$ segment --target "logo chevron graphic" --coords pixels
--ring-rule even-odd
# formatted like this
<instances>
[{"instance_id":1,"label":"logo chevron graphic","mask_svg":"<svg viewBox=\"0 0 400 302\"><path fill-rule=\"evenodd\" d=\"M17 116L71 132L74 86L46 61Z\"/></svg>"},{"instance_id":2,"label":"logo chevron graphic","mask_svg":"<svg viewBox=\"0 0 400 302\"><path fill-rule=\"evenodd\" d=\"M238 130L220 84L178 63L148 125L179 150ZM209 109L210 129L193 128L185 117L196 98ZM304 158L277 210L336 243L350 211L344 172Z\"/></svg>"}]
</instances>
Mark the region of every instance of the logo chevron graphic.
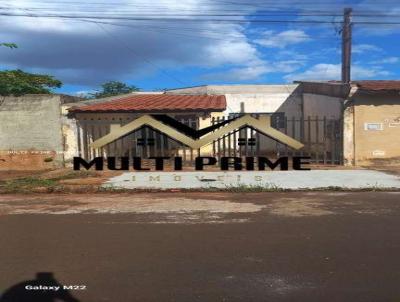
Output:
<instances>
[{"instance_id":1,"label":"logo chevron graphic","mask_svg":"<svg viewBox=\"0 0 400 302\"><path fill-rule=\"evenodd\" d=\"M93 148L100 148L144 126L148 126L193 149L198 149L211 143L221 137L235 130L240 129L245 127L249 127L271 138L297 150L302 148L304 145L296 140L277 130L271 126L270 116L266 116L259 119L254 118L248 113L234 119L224 121L218 124L205 128L199 130L195 130L181 123L166 115L145 115L123 126L113 127L110 133L98 139L89 145Z\"/></svg>"}]
</instances>

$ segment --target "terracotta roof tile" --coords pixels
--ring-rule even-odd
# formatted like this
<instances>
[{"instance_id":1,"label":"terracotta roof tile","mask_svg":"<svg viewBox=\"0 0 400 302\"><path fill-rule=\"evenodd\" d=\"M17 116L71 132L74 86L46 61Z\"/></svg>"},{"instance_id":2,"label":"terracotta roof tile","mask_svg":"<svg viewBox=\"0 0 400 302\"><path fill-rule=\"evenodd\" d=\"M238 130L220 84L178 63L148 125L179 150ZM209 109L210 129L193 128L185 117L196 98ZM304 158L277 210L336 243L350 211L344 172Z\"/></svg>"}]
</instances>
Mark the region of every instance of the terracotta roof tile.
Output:
<instances>
[{"instance_id":1,"label":"terracotta roof tile","mask_svg":"<svg viewBox=\"0 0 400 302\"><path fill-rule=\"evenodd\" d=\"M136 94L134 95L125 97L100 103L70 108L69 112L146 112L169 111L194 111L198 110L203 111L222 111L226 109L226 100L224 95L184 95L162 94Z\"/></svg>"},{"instance_id":2,"label":"terracotta roof tile","mask_svg":"<svg viewBox=\"0 0 400 302\"><path fill-rule=\"evenodd\" d=\"M355 84L359 89L373 91L390 91L388 90L395 91L400 91L400 80L365 80L363 81L353 81L352 84Z\"/></svg>"}]
</instances>

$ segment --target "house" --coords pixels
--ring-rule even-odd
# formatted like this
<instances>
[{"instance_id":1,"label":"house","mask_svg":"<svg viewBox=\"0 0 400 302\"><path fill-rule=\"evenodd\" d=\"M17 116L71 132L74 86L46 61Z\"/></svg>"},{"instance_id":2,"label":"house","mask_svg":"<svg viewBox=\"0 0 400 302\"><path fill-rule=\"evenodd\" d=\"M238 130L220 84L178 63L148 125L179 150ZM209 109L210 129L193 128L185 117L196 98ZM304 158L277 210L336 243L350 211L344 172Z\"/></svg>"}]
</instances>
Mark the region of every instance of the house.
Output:
<instances>
[{"instance_id":1,"label":"house","mask_svg":"<svg viewBox=\"0 0 400 302\"><path fill-rule=\"evenodd\" d=\"M103 155L134 155L144 157L164 155L167 149L169 154L181 155L189 161L195 153L207 156L251 156L257 153L269 156L290 156L299 155L310 156L315 162L337 164L341 163L341 140L333 133L339 131L342 101L338 96L325 96L324 99L311 93L304 93L301 84L291 85L210 85L169 90L162 94L145 94L139 93L76 104L69 110L70 116L76 120L78 126L77 141L79 141L78 153L87 158ZM135 131L96 150L91 147L91 143L111 132L113 128L124 126L146 113L159 114L167 114L196 129L204 128L247 113L257 118L271 118L271 125L284 134L307 145L300 151L294 150L274 137L262 135L250 127L238 129L218 139L213 143L198 150L191 150L150 129ZM137 145L137 141L149 140L155 141L154 145L144 147Z\"/></svg>"},{"instance_id":2,"label":"house","mask_svg":"<svg viewBox=\"0 0 400 302\"><path fill-rule=\"evenodd\" d=\"M167 94L192 94L225 95L227 104L226 109L223 113L224 118L240 113L261 114L271 115L273 126L282 132L304 143L305 147L301 152L297 152L278 142L268 137L256 135L257 145L257 151L270 156L292 156L296 155L309 156L314 163L329 164L342 164L341 123L343 99L342 87L338 85L333 90L331 86L323 88L329 93L320 94L320 87L315 91L311 90L306 83L299 82L292 84L266 85L208 85L174 89L166 91ZM246 151L240 155L247 155ZM246 134L251 137L251 132ZM242 137L247 135L243 132Z\"/></svg>"},{"instance_id":3,"label":"house","mask_svg":"<svg viewBox=\"0 0 400 302\"><path fill-rule=\"evenodd\" d=\"M339 118L341 115L341 106L342 98L338 96L333 96L325 95L325 98L322 102L321 98L310 91L304 91L302 83L296 83L294 84L264 85L263 84L255 85L208 85L167 90L166 94L184 94L195 95L199 94L216 95L224 95L226 99L227 105L224 115L228 116L232 113L242 112L249 113L281 113L290 119L312 116L317 116L331 118Z\"/></svg>"},{"instance_id":4,"label":"house","mask_svg":"<svg viewBox=\"0 0 400 302\"><path fill-rule=\"evenodd\" d=\"M146 114L157 115L167 115L184 124L194 129L199 129L211 126L213 119L226 109L226 100L224 95L180 95L140 93L135 93L84 104L74 104L69 110L69 116L75 120L77 125L76 139L78 143L77 154L86 158L92 158L96 156L139 156L143 157L181 155L186 159L188 157L193 158L193 151L160 132L150 128L146 127L123 136L100 148L92 148L91 143L113 131L128 124ZM201 152L211 153L208 147Z\"/></svg>"},{"instance_id":5,"label":"house","mask_svg":"<svg viewBox=\"0 0 400 302\"><path fill-rule=\"evenodd\" d=\"M342 129L343 137L343 164L353 166L366 166L380 164L387 165L398 164L400 160L400 80L370 80L368 81L354 81L347 85L336 81L322 82L298 82L303 88L304 92L311 93L318 98L324 102L328 100L326 97L336 97L340 99L343 107L342 111L343 117Z\"/></svg>"}]
</instances>

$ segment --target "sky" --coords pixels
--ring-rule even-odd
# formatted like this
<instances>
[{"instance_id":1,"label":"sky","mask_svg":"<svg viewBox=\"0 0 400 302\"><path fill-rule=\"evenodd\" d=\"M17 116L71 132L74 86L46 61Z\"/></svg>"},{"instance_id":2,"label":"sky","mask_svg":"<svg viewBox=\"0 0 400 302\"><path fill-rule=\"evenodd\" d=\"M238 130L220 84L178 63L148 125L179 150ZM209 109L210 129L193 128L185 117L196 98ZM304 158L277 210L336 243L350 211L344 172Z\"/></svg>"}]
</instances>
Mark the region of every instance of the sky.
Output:
<instances>
[{"instance_id":1,"label":"sky","mask_svg":"<svg viewBox=\"0 0 400 302\"><path fill-rule=\"evenodd\" d=\"M114 0L88 0L82 3L76 0L13 0L0 0L0 42L12 42L18 45L17 49L0 48L0 69L21 69L28 72L50 74L65 84L55 92L79 95L97 90L100 84L112 80L125 82L146 91L211 84L257 84L290 83L296 80L340 80L341 42L340 32L343 7L353 7L352 79L400 79L400 24L370 24L376 22L396 23L400 14L400 2L395 0L369 1L347 1L289 0L285 1L259 0L250 1L238 0Z\"/></svg>"}]
</instances>

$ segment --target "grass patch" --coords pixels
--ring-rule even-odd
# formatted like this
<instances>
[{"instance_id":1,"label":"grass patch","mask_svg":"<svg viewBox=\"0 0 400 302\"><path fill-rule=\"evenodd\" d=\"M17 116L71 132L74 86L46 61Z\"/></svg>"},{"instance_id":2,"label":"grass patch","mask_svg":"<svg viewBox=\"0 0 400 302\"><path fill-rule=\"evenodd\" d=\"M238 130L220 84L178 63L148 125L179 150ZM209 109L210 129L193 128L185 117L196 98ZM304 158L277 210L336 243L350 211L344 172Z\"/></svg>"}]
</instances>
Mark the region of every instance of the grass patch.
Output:
<instances>
[{"instance_id":1,"label":"grass patch","mask_svg":"<svg viewBox=\"0 0 400 302\"><path fill-rule=\"evenodd\" d=\"M263 185L249 185L241 184L237 186L228 186L224 189L218 189L221 191L236 193L240 193L261 192L277 192L288 191L272 183L267 183Z\"/></svg>"},{"instance_id":2,"label":"grass patch","mask_svg":"<svg viewBox=\"0 0 400 302\"><path fill-rule=\"evenodd\" d=\"M35 177L26 177L24 178L15 179L11 180L7 180L0 183L0 190L3 192L8 193L31 192L36 188L42 188L48 191L52 191L50 189L57 185L57 181L50 179L42 179Z\"/></svg>"},{"instance_id":3,"label":"grass patch","mask_svg":"<svg viewBox=\"0 0 400 302\"><path fill-rule=\"evenodd\" d=\"M72 171L65 174L52 176L31 176L20 178L5 180L0 182L0 193L41 193L60 192L64 191L65 187L58 182L62 180L73 179L77 179L96 176L98 173L91 171Z\"/></svg>"},{"instance_id":4,"label":"grass patch","mask_svg":"<svg viewBox=\"0 0 400 302\"><path fill-rule=\"evenodd\" d=\"M56 181L62 180L75 179L85 178L89 177L93 177L98 176L98 173L93 171L85 171L81 170L83 171L72 171L65 174L59 176L49 177L48 178L48 179Z\"/></svg>"}]
</instances>

